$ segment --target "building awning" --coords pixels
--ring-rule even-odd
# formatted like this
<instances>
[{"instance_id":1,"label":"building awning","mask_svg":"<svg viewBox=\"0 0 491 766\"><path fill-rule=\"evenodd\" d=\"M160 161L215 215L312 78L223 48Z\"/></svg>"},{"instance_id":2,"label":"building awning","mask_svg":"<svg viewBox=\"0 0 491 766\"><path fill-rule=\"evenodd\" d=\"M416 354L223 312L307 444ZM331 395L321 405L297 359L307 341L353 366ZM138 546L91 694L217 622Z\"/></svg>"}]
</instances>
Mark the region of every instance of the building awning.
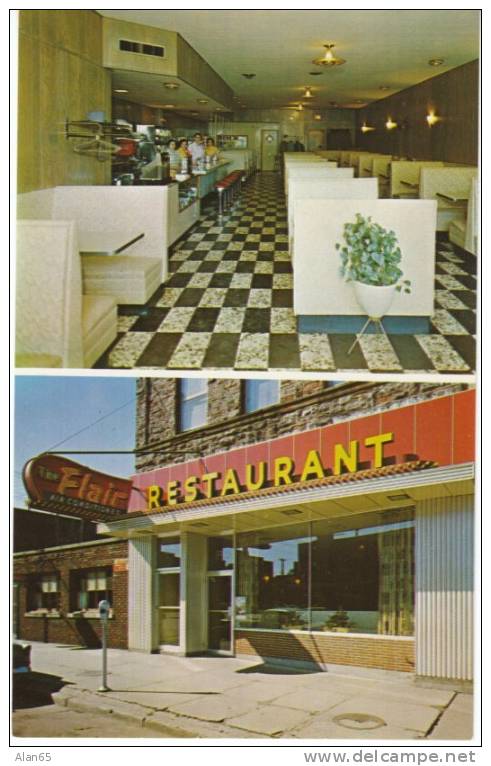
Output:
<instances>
[{"instance_id":1,"label":"building awning","mask_svg":"<svg viewBox=\"0 0 491 766\"><path fill-rule=\"evenodd\" d=\"M468 463L455 466L438 467L434 462L417 460L400 464L292 484L280 487L270 487L251 492L199 500L193 502L162 506L158 511L132 513L119 520L98 525L99 532L116 536L129 537L152 532L188 529L208 533L229 527L233 518L234 528L243 530L267 523L272 525L292 523L293 519L281 514L291 515L291 507L297 506L296 521L371 511L377 508L388 510L412 505L424 497L450 496L454 494L469 494L473 492L474 464Z\"/></svg>"}]
</instances>

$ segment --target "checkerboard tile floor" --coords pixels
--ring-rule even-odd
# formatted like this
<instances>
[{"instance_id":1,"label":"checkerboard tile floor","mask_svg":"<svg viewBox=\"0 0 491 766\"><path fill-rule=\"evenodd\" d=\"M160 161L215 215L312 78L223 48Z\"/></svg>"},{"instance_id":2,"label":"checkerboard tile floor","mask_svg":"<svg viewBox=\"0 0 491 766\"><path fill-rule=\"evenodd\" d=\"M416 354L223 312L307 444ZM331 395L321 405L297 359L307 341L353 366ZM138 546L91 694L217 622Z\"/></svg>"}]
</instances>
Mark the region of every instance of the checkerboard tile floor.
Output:
<instances>
[{"instance_id":1,"label":"checkerboard tile floor","mask_svg":"<svg viewBox=\"0 0 491 766\"><path fill-rule=\"evenodd\" d=\"M247 182L239 201L219 222L214 198L204 207L199 221L171 252L169 277L145 306L124 306L119 308L117 340L95 365L99 368L127 368L181 370L218 369L251 370L294 370L328 372L437 373L470 374L475 367L476 297L475 258L443 240L437 241L436 302L429 335L365 335L348 356L355 335L328 333L297 333L293 310L292 267L288 250L286 207L279 175L263 173Z\"/></svg>"}]
</instances>

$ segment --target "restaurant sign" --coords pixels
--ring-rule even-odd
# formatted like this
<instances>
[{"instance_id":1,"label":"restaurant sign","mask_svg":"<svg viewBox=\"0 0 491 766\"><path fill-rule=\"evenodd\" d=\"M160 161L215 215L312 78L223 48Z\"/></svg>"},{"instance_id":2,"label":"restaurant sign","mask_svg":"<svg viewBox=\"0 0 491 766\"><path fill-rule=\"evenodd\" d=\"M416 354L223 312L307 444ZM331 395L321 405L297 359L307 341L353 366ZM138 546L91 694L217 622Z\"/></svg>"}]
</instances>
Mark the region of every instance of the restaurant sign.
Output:
<instances>
[{"instance_id":1,"label":"restaurant sign","mask_svg":"<svg viewBox=\"0 0 491 766\"><path fill-rule=\"evenodd\" d=\"M92 521L109 521L125 515L128 511L128 507L133 481L102 473L58 455L45 454L27 461L23 470L23 481L29 496L28 504L37 509L68 515Z\"/></svg>"},{"instance_id":2,"label":"restaurant sign","mask_svg":"<svg viewBox=\"0 0 491 766\"><path fill-rule=\"evenodd\" d=\"M268 486L279 487L323 478L328 475L338 476L342 473L354 473L360 469L360 445L370 452L372 468L381 468L384 464L384 446L394 441L393 431L366 436L362 441L355 439L349 441L348 445L337 443L333 444L330 466L325 464L319 450L310 449L300 464L296 464L290 455L280 455L272 461L262 461L246 464L242 479L236 467L229 467L224 471L206 471L199 475L189 475L182 481L170 478L165 487L150 485L147 490L148 512L165 505L175 505L181 502L192 502L202 498L222 497L259 490Z\"/></svg>"}]
</instances>

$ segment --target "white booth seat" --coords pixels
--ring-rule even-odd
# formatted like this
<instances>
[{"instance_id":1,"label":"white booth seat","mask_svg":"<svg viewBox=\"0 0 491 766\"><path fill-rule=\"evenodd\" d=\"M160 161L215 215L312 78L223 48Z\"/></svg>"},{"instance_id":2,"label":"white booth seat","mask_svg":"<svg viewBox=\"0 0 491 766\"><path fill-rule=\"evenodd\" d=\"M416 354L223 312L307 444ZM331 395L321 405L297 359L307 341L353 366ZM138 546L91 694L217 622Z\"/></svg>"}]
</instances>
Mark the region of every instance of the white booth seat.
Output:
<instances>
[{"instance_id":1,"label":"white booth seat","mask_svg":"<svg viewBox=\"0 0 491 766\"><path fill-rule=\"evenodd\" d=\"M397 293L387 315L407 317L430 317L434 310L436 204L435 200L414 200L298 199L294 206L294 311L296 315L311 316L362 316L364 312L356 300L352 284L344 280L340 273L341 259L335 243L343 243L344 223L354 222L358 213L395 232L402 252L401 266L405 279L411 280L411 294Z\"/></svg>"},{"instance_id":2,"label":"white booth seat","mask_svg":"<svg viewBox=\"0 0 491 766\"><path fill-rule=\"evenodd\" d=\"M168 271L168 186L58 186L18 195L17 206L19 219L33 219L74 220L81 235L85 231L105 233L109 230L126 230L131 229L144 234L143 238L131 245L125 254L137 257L159 258L161 265L160 282L166 278Z\"/></svg>"},{"instance_id":3,"label":"white booth seat","mask_svg":"<svg viewBox=\"0 0 491 766\"><path fill-rule=\"evenodd\" d=\"M81 261L77 243L76 226L74 221L26 220L19 222L17 227L16 322L16 365L21 366L48 366L51 360L56 367L91 367L104 350L115 340L117 332L117 304L111 297L82 296Z\"/></svg>"},{"instance_id":4,"label":"white booth seat","mask_svg":"<svg viewBox=\"0 0 491 766\"><path fill-rule=\"evenodd\" d=\"M420 198L429 199L436 199L438 204L437 231L448 231L450 222L455 221L455 224L459 221L465 224L467 211L467 202L470 196L472 180L477 177L478 167L446 166L438 168L422 167L420 175L419 194Z\"/></svg>"},{"instance_id":5,"label":"white booth seat","mask_svg":"<svg viewBox=\"0 0 491 766\"><path fill-rule=\"evenodd\" d=\"M349 166L354 168L355 172L355 176L358 176L359 160L362 155L368 154L368 151L357 150L355 151L351 151L349 155Z\"/></svg>"},{"instance_id":6,"label":"white booth seat","mask_svg":"<svg viewBox=\"0 0 491 766\"><path fill-rule=\"evenodd\" d=\"M159 286L161 282L161 261L156 258L129 256L82 255L83 292L87 295L108 295L113 297L118 304L145 304Z\"/></svg>"},{"instance_id":7,"label":"white booth seat","mask_svg":"<svg viewBox=\"0 0 491 766\"><path fill-rule=\"evenodd\" d=\"M348 173L353 169L340 169L339 176L314 180L310 179L294 178L290 181L288 200L288 230L292 260L294 251L292 246L293 242L295 221L294 210L296 201L300 199L319 199L323 200L334 199L378 199L378 189L377 180L372 178L360 179L355 179L351 177L340 177L341 174Z\"/></svg>"},{"instance_id":8,"label":"white booth seat","mask_svg":"<svg viewBox=\"0 0 491 766\"><path fill-rule=\"evenodd\" d=\"M403 160L399 160L390 162L390 196L393 198L418 198L419 194L420 172L423 167L443 167L444 163L441 161L425 161Z\"/></svg>"},{"instance_id":9,"label":"white booth seat","mask_svg":"<svg viewBox=\"0 0 491 766\"><path fill-rule=\"evenodd\" d=\"M314 181L331 178L353 178L354 172L353 168L338 168L332 163L326 162L322 164L298 165L287 167L285 171L285 195L288 196L290 182L293 180L310 178Z\"/></svg>"},{"instance_id":10,"label":"white booth seat","mask_svg":"<svg viewBox=\"0 0 491 766\"><path fill-rule=\"evenodd\" d=\"M341 157L341 150L335 150L332 149L328 150L319 150L315 153L326 160L333 161L339 164Z\"/></svg>"},{"instance_id":11,"label":"white booth seat","mask_svg":"<svg viewBox=\"0 0 491 766\"><path fill-rule=\"evenodd\" d=\"M471 182L471 188L469 198L467 204L466 219L454 219L450 221L448 229L450 241L477 256L478 220L479 203L478 200L478 180L475 176Z\"/></svg>"},{"instance_id":12,"label":"white booth seat","mask_svg":"<svg viewBox=\"0 0 491 766\"><path fill-rule=\"evenodd\" d=\"M379 155L379 156L373 158L372 163L372 176L378 179L379 197L382 198L390 197L390 177L392 157Z\"/></svg>"},{"instance_id":13,"label":"white booth seat","mask_svg":"<svg viewBox=\"0 0 491 766\"><path fill-rule=\"evenodd\" d=\"M374 162L378 159L382 159L390 161L392 159L391 155L382 155L378 153L367 153L363 154L360 154L358 160L358 178L375 177L374 168Z\"/></svg>"}]
</instances>

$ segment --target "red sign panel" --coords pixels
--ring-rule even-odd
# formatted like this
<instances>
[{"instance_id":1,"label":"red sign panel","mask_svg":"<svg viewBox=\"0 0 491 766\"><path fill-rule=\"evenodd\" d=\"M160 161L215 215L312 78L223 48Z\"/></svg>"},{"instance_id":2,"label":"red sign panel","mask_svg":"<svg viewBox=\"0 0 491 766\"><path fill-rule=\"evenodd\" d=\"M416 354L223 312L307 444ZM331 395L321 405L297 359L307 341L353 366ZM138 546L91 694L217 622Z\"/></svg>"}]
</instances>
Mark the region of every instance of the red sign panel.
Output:
<instances>
[{"instance_id":1,"label":"red sign panel","mask_svg":"<svg viewBox=\"0 0 491 766\"><path fill-rule=\"evenodd\" d=\"M27 462L23 470L23 480L29 496L29 504L39 509L68 515L92 521L110 521L127 514L132 484L131 480L116 477L102 473L58 455L44 454Z\"/></svg>"},{"instance_id":2,"label":"red sign panel","mask_svg":"<svg viewBox=\"0 0 491 766\"><path fill-rule=\"evenodd\" d=\"M277 486L347 471L353 472L416 460L429 461L442 466L474 461L475 390L469 390L352 419L221 453L139 474L133 477L133 486L141 491L133 495L129 511L151 511L166 504L174 505L202 498L235 494L269 485Z\"/></svg>"}]
</instances>

